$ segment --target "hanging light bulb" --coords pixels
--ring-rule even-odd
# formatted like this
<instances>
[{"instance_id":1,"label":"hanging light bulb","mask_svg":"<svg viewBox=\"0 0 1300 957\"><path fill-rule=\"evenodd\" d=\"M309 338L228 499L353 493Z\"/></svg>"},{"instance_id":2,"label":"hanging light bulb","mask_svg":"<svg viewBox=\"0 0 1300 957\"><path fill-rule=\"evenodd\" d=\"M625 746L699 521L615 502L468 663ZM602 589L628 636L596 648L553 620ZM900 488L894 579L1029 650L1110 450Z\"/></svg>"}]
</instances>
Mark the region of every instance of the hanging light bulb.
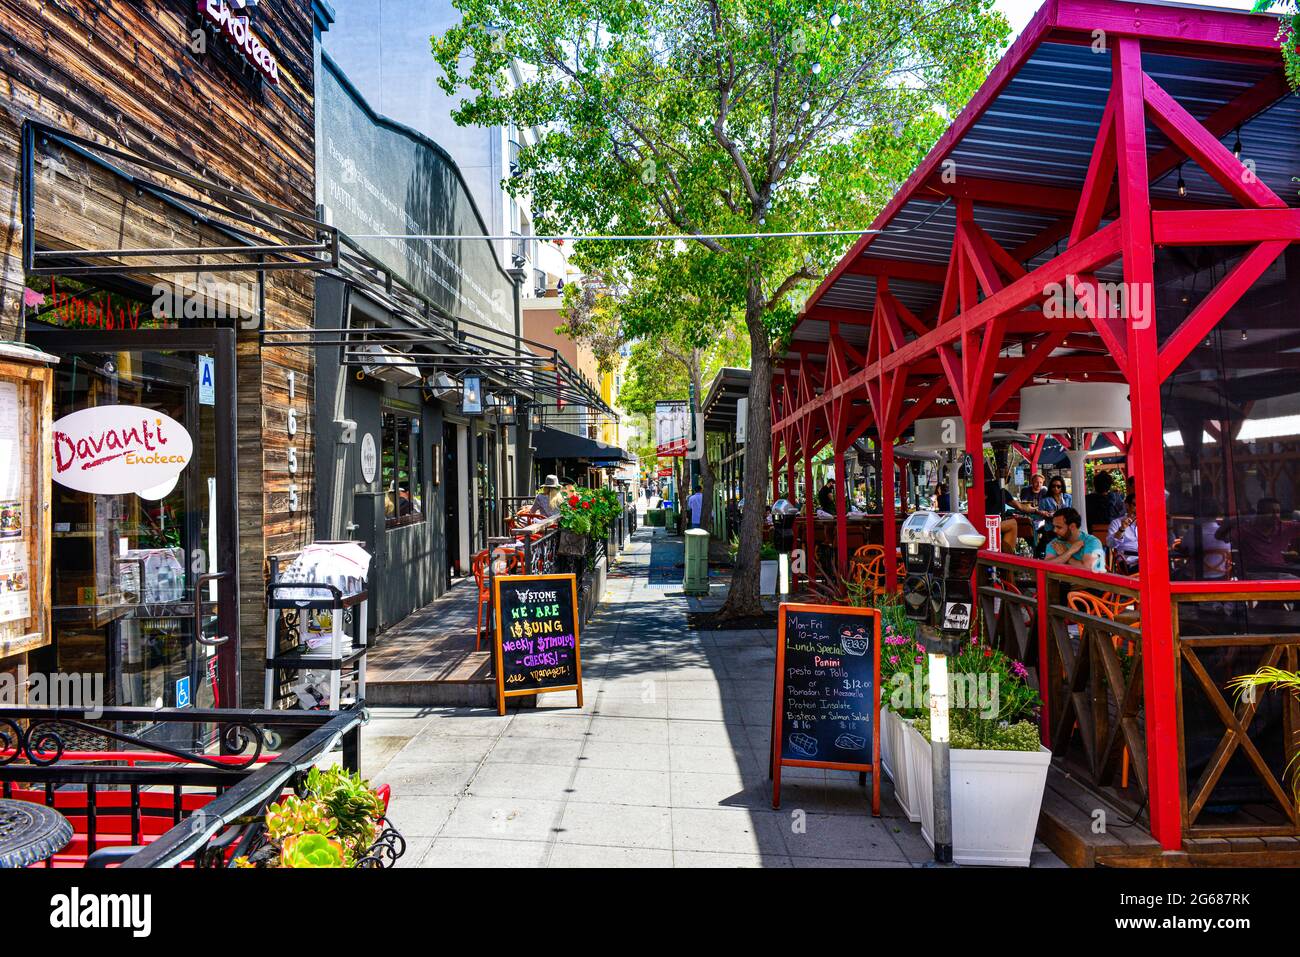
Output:
<instances>
[{"instance_id":1,"label":"hanging light bulb","mask_svg":"<svg viewBox=\"0 0 1300 957\"><path fill-rule=\"evenodd\" d=\"M1240 135L1240 126L1238 126L1236 130L1235 140L1233 148L1233 153L1236 160L1240 161L1242 156L1243 148Z\"/></svg>"},{"instance_id":2,"label":"hanging light bulb","mask_svg":"<svg viewBox=\"0 0 1300 957\"><path fill-rule=\"evenodd\" d=\"M822 65L818 62L812 65L811 69L813 74L819 74L822 69Z\"/></svg>"},{"instance_id":3,"label":"hanging light bulb","mask_svg":"<svg viewBox=\"0 0 1300 957\"><path fill-rule=\"evenodd\" d=\"M805 100L801 103L800 107L801 111L806 112L810 109L810 102Z\"/></svg>"},{"instance_id":4,"label":"hanging light bulb","mask_svg":"<svg viewBox=\"0 0 1300 957\"><path fill-rule=\"evenodd\" d=\"M836 13L831 16L830 21L830 25L833 27L838 27L841 22L840 14Z\"/></svg>"},{"instance_id":5,"label":"hanging light bulb","mask_svg":"<svg viewBox=\"0 0 1300 957\"><path fill-rule=\"evenodd\" d=\"M786 161L782 160L778 162L778 168L783 171L786 167Z\"/></svg>"},{"instance_id":6,"label":"hanging light bulb","mask_svg":"<svg viewBox=\"0 0 1300 957\"><path fill-rule=\"evenodd\" d=\"M1180 164L1178 171L1177 189L1179 197L1186 197L1187 193L1186 185L1182 175L1182 168Z\"/></svg>"},{"instance_id":7,"label":"hanging light bulb","mask_svg":"<svg viewBox=\"0 0 1300 957\"><path fill-rule=\"evenodd\" d=\"M1248 333L1246 329L1241 329L1240 339L1244 342L1248 340Z\"/></svg>"},{"instance_id":8,"label":"hanging light bulb","mask_svg":"<svg viewBox=\"0 0 1300 957\"><path fill-rule=\"evenodd\" d=\"M793 144L796 138L794 133L790 133L787 138L787 142Z\"/></svg>"},{"instance_id":9,"label":"hanging light bulb","mask_svg":"<svg viewBox=\"0 0 1300 957\"><path fill-rule=\"evenodd\" d=\"M760 217L759 224L764 226L766 222L765 217Z\"/></svg>"}]
</instances>

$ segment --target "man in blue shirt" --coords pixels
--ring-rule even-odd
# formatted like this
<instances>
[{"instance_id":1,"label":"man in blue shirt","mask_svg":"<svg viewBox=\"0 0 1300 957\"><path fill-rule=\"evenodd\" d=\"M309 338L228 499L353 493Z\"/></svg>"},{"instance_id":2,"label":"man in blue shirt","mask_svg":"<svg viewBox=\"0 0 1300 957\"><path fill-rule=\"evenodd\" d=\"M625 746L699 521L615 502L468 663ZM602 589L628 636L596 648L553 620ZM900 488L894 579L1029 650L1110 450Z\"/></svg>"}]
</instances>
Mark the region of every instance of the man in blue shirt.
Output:
<instances>
[{"instance_id":1,"label":"man in blue shirt","mask_svg":"<svg viewBox=\"0 0 1300 957\"><path fill-rule=\"evenodd\" d=\"M1071 507L1064 507L1057 510L1052 517L1052 524L1056 537L1048 546L1045 557L1046 561L1097 572L1105 570L1104 550L1100 539L1081 530L1081 515Z\"/></svg>"},{"instance_id":2,"label":"man in blue shirt","mask_svg":"<svg viewBox=\"0 0 1300 957\"><path fill-rule=\"evenodd\" d=\"M701 527L702 520L703 498L701 487L695 484L693 494L689 496L686 503L689 517L689 521L688 528L696 528Z\"/></svg>"}]
</instances>

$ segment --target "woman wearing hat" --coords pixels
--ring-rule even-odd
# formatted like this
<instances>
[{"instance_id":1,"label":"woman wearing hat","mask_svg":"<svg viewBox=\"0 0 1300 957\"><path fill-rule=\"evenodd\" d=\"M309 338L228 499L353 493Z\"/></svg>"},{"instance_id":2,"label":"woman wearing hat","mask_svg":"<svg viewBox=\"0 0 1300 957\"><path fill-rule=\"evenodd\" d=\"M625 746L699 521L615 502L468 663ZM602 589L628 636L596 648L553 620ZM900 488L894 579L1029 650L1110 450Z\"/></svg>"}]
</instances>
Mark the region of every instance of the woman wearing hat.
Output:
<instances>
[{"instance_id":1,"label":"woman wearing hat","mask_svg":"<svg viewBox=\"0 0 1300 957\"><path fill-rule=\"evenodd\" d=\"M556 474L547 475L533 503L529 514L534 518L546 519L558 514L562 494L559 480Z\"/></svg>"}]
</instances>

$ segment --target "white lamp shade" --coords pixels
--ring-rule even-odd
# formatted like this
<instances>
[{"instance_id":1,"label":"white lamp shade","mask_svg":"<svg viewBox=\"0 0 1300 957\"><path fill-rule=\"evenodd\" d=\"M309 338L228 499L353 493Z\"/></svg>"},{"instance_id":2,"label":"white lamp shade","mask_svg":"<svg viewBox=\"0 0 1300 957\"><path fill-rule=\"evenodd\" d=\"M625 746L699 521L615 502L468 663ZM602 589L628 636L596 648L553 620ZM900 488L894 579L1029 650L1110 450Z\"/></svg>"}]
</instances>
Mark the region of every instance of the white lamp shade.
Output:
<instances>
[{"instance_id":1,"label":"white lamp shade","mask_svg":"<svg viewBox=\"0 0 1300 957\"><path fill-rule=\"evenodd\" d=\"M917 452L937 451L947 449L965 449L965 432L963 419L957 413L951 416L922 419L917 420L914 427L914 439L910 447Z\"/></svg>"},{"instance_id":2,"label":"white lamp shade","mask_svg":"<svg viewBox=\"0 0 1300 957\"><path fill-rule=\"evenodd\" d=\"M1019 431L1034 434L1065 432L1078 428L1090 431L1128 431L1131 427L1130 386L1125 383L1061 382L1021 389Z\"/></svg>"}]
</instances>

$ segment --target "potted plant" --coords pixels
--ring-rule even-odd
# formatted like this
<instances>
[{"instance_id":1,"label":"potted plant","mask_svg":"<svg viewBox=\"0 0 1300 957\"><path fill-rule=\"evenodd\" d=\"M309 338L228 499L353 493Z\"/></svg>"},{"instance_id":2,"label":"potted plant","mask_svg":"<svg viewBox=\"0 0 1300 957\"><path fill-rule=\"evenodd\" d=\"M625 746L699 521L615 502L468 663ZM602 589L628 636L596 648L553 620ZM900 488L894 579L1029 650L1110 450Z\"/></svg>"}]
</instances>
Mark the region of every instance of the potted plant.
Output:
<instances>
[{"instance_id":1,"label":"potted plant","mask_svg":"<svg viewBox=\"0 0 1300 957\"><path fill-rule=\"evenodd\" d=\"M1041 744L1036 720L1040 706L1037 695L1025 682L1028 673L1023 664L984 644L976 636L949 660L950 686L950 747L954 862L962 864L1029 866L1051 755ZM903 729L913 798L919 808L924 838L933 846L933 797L928 710Z\"/></svg>"},{"instance_id":2,"label":"potted plant","mask_svg":"<svg viewBox=\"0 0 1300 957\"><path fill-rule=\"evenodd\" d=\"M765 541L760 548L760 595L776 595L779 571L778 552L773 544Z\"/></svg>"},{"instance_id":3,"label":"potted plant","mask_svg":"<svg viewBox=\"0 0 1300 957\"><path fill-rule=\"evenodd\" d=\"M290 795L267 809L263 843L249 854L235 859L233 863L236 868L333 868L383 865L394 860L405 851L405 842L391 828L385 829L386 802L379 792L370 788L360 775L336 766L327 769L311 768L298 794Z\"/></svg>"},{"instance_id":4,"label":"potted plant","mask_svg":"<svg viewBox=\"0 0 1300 957\"><path fill-rule=\"evenodd\" d=\"M1300 672L1287 671L1273 666L1266 666L1257 672L1232 679L1228 682L1228 686L1236 690L1239 696L1254 696L1256 688L1269 688L1291 692L1300 700ZM1294 800L1300 805L1300 757L1296 757L1288 764L1287 773L1291 774Z\"/></svg>"},{"instance_id":5,"label":"potted plant","mask_svg":"<svg viewBox=\"0 0 1300 957\"><path fill-rule=\"evenodd\" d=\"M910 766L905 730L922 712L925 702L917 687L924 669L924 653L915 643L915 623L908 619L901 601L893 596L869 596L864 586L849 581L848 592L852 604L875 607L881 611L882 639L881 660L881 708L879 717L882 768L894 785L895 798L911 822L920 821L920 809L915 797L916 789L912 780L917 771Z\"/></svg>"}]
</instances>

